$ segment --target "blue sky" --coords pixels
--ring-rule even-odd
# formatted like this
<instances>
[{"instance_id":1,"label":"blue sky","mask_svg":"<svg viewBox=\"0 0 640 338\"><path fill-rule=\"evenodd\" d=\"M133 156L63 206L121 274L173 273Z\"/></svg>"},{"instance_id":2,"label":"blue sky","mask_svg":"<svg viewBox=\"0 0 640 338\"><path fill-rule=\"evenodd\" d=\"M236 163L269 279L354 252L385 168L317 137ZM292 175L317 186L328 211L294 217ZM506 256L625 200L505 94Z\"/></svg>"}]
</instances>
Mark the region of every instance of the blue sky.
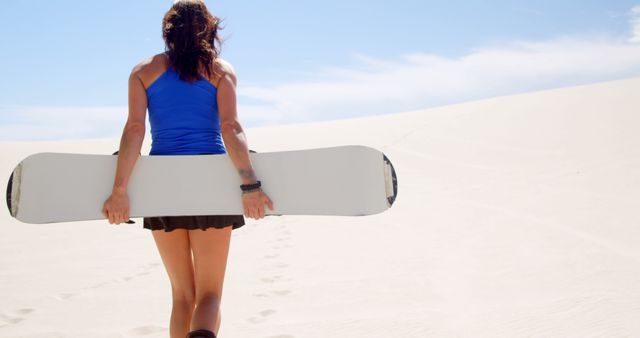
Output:
<instances>
[{"instance_id":1,"label":"blue sky","mask_svg":"<svg viewBox=\"0 0 640 338\"><path fill-rule=\"evenodd\" d=\"M211 12L224 19L222 56L233 64L239 76L238 103L240 119L246 127L346 118L398 112L516 93L640 76L640 1L420 1L414 0L382 1L367 0L310 2L286 0L260 1L208 1ZM171 0L45 1L6 1L0 10L0 140L26 140L119 137L127 112L127 77L135 63L164 50L161 34L161 18L171 4Z\"/></svg>"}]
</instances>

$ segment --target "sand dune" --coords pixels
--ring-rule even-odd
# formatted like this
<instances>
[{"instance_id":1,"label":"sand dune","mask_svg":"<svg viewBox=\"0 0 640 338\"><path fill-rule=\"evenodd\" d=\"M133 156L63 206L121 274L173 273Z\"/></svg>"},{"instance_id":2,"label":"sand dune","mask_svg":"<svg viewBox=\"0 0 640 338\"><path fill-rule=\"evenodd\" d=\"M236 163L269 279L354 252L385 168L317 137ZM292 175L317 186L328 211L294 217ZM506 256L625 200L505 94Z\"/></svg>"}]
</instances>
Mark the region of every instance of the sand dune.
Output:
<instances>
[{"instance_id":1,"label":"sand dune","mask_svg":"<svg viewBox=\"0 0 640 338\"><path fill-rule=\"evenodd\" d=\"M400 180L398 200L392 209L382 214L358 218L295 216L272 217L259 221L247 219L247 225L233 234L223 302L223 321L219 337L307 338L336 337L640 337L640 233L640 94L640 78L506 97L406 113L338 121L248 129L251 149L269 151L351 144L365 144L383 150L394 163ZM0 337L166 337L170 307L169 283L149 232L139 224L114 226L102 221L39 225L21 224L10 217L5 209L0 218ZM8 175L17 162L31 153L49 151L109 154L118 148L118 139L81 141L0 143L0 172ZM142 154L147 154L150 140L146 139Z\"/></svg>"}]
</instances>

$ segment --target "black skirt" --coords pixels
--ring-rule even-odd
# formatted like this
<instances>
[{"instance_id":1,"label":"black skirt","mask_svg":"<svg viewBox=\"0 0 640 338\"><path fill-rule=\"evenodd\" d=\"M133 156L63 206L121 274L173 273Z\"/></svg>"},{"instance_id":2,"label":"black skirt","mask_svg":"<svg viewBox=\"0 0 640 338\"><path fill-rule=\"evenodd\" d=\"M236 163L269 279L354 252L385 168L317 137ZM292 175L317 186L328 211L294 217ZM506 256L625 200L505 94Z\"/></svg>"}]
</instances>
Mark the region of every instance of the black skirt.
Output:
<instances>
[{"instance_id":1,"label":"black skirt","mask_svg":"<svg viewBox=\"0 0 640 338\"><path fill-rule=\"evenodd\" d=\"M204 215L202 216L173 216L151 217L144 217L143 227L150 230L164 230L165 232L169 232L175 229L182 229L193 230L198 229L205 230L208 228L215 228L220 229L228 226L232 226L232 230L242 227L245 223L244 215Z\"/></svg>"}]
</instances>

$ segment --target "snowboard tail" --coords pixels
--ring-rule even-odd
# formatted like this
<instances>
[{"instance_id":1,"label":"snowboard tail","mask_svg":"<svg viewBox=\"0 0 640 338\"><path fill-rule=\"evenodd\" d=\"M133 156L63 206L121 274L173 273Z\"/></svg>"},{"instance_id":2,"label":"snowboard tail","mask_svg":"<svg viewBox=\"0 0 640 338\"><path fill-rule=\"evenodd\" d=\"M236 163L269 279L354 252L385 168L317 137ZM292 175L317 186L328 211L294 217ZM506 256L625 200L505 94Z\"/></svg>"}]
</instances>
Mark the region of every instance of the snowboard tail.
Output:
<instances>
[{"instance_id":1,"label":"snowboard tail","mask_svg":"<svg viewBox=\"0 0 640 338\"><path fill-rule=\"evenodd\" d=\"M385 165L385 190L387 195L387 199L390 207L394 204L397 196L398 185L396 173L392 163L384 153L383 158Z\"/></svg>"},{"instance_id":2,"label":"snowboard tail","mask_svg":"<svg viewBox=\"0 0 640 338\"><path fill-rule=\"evenodd\" d=\"M13 178L14 173L12 172L9 179L7 186L6 195L6 201L8 209L11 215L11 216L15 217L15 213L13 211L11 203L12 200L11 197L12 190Z\"/></svg>"},{"instance_id":3,"label":"snowboard tail","mask_svg":"<svg viewBox=\"0 0 640 338\"><path fill-rule=\"evenodd\" d=\"M12 217L16 217L18 210L19 192L19 186L21 175L21 169L22 167L20 163L10 175L6 191L6 201L8 209Z\"/></svg>"}]
</instances>

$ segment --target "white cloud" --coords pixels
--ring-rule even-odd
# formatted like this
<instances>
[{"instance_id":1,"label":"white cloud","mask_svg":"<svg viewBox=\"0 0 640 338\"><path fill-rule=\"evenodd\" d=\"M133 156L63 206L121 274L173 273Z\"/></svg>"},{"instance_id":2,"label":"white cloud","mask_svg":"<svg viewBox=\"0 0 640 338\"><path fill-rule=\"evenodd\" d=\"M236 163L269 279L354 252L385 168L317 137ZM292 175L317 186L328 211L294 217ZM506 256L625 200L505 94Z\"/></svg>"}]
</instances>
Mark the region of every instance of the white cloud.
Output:
<instances>
[{"instance_id":1,"label":"white cloud","mask_svg":"<svg viewBox=\"0 0 640 338\"><path fill-rule=\"evenodd\" d=\"M631 11L631 19L632 31L632 35L630 39L630 42L635 43L640 43L640 5L636 5L638 6L633 7Z\"/></svg>"},{"instance_id":2,"label":"white cloud","mask_svg":"<svg viewBox=\"0 0 640 338\"><path fill-rule=\"evenodd\" d=\"M356 69L335 67L323 69L315 80L293 82L270 86L246 86L239 89L239 96L265 102L261 107L263 113L278 112L271 116L262 116L265 121L280 123L329 119L397 112L401 111L470 100L536 90L616 79L640 75L640 45L608 38L580 39L562 38L543 42L516 42L506 46L480 48L464 56L453 58L431 54L417 53L403 55L399 60L381 60L359 55L354 56L361 66ZM244 107L240 104L239 111L241 121Z\"/></svg>"}]
</instances>

